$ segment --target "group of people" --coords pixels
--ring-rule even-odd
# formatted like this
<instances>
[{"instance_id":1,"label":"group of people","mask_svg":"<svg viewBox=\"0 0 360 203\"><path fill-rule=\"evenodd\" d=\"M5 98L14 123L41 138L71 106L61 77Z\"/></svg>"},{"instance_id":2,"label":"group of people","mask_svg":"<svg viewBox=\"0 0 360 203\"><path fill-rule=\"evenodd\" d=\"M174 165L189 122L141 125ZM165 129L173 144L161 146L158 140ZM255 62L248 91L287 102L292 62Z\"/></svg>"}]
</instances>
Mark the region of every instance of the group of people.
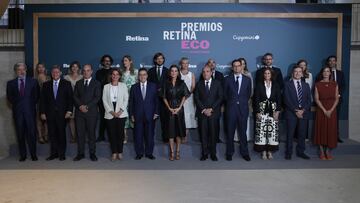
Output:
<instances>
[{"instance_id":1,"label":"group of people","mask_svg":"<svg viewBox=\"0 0 360 203\"><path fill-rule=\"evenodd\" d=\"M189 129L198 128L201 142L202 153L200 159L217 161L216 145L220 140L220 122L223 117L226 140L226 160L231 161L235 150L234 139L239 141L240 153L244 160L250 161L247 137L248 119L251 113L254 117L255 128L254 139L254 150L260 153L261 159L273 159L273 153L279 149L279 119L282 111L287 124L287 135L285 159L291 159L293 152L293 137L297 137L296 155L304 159L310 159L305 153L305 142L308 132L309 119L313 99L317 105L315 121L315 130L314 143L319 146L319 157L323 160L333 160L331 149L336 147L338 141L338 115L341 97L345 85L343 73L336 68L336 56L328 56L327 63L317 75L315 86L305 60L301 60L293 67L290 80L284 80L281 70L273 65L273 55L267 52L263 57L263 66L257 70L253 81L244 58L234 59L231 64L231 73L226 77L216 69L216 62L211 58L202 69L201 75L197 83L194 73L189 71L189 59L185 57L180 60L179 65L172 65L168 68L164 67L165 57L162 53L156 53L153 58L154 67L135 69L131 56L127 55L122 58L122 65L120 69L112 68L113 60L110 55L104 55L100 61L102 66L93 77L93 67L89 64L81 65L76 61L71 63L68 74L62 77L61 67L57 65L52 66L50 77L46 74L46 69L43 63L36 64L35 78L26 76L27 66L23 63L15 63L14 70L17 77L7 83L7 97L12 106L20 155L19 161L25 161L27 157L27 145L33 162L38 160L36 152L36 139L41 143L50 142L50 155L46 160L58 159L62 161L66 159L66 126L70 128L70 142L77 143L77 156L72 160L77 161L85 158L85 143L88 142L89 158L96 162L96 142L105 140L105 131L110 144L112 161L123 159L123 144L127 142L127 129L132 128L137 161L144 157L153 160L155 125L156 120L160 118L162 141L169 144L169 160L180 160L180 143L185 143L189 136ZM96 128L99 114L99 133L96 139Z\"/></svg>"}]
</instances>

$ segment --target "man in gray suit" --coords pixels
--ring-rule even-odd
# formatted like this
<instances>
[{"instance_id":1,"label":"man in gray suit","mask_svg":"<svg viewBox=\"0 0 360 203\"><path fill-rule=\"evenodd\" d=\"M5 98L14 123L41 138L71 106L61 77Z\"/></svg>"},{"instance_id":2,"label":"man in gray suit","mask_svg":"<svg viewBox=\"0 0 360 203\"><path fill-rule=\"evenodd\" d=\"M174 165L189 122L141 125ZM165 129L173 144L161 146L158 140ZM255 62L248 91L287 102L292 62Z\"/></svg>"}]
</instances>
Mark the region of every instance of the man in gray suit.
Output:
<instances>
[{"instance_id":1,"label":"man in gray suit","mask_svg":"<svg viewBox=\"0 0 360 203\"><path fill-rule=\"evenodd\" d=\"M85 135L87 135L88 142L89 146L90 157L91 161L97 161L97 158L95 154L96 148L96 138L95 133L98 111L97 104L101 97L101 85L96 79L92 78L92 72L93 74L92 66L88 64L83 66L83 78L76 83L74 91L74 101L76 110L75 113L75 117L76 127L78 138L77 142L78 146L78 153L74 160L75 161L79 161L85 157L84 153L85 149Z\"/></svg>"}]
</instances>

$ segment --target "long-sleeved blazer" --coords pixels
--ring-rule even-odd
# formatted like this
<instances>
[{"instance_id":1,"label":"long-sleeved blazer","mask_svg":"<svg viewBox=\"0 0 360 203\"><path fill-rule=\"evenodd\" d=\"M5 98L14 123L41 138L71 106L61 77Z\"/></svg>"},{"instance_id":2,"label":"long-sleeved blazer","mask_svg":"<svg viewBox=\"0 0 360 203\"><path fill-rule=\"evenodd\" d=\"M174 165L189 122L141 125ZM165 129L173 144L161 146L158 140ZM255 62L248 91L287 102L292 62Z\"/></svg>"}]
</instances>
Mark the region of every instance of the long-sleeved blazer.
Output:
<instances>
[{"instance_id":1,"label":"long-sleeved blazer","mask_svg":"<svg viewBox=\"0 0 360 203\"><path fill-rule=\"evenodd\" d=\"M124 118L128 117L128 111L127 111L129 96L127 87L125 83L119 82L117 88L117 97L115 110L114 108L112 100L110 94L110 89L111 85L110 83L105 85L103 90L103 94L102 99L105 110L104 118L107 119L112 119L115 117L109 113L112 111L114 112L118 112L121 110L123 111L121 115L120 114L120 118Z\"/></svg>"},{"instance_id":2,"label":"long-sleeved blazer","mask_svg":"<svg viewBox=\"0 0 360 203\"><path fill-rule=\"evenodd\" d=\"M296 88L294 84L293 80L292 80L285 82L283 97L284 95L285 113L285 117L288 119L295 119L297 118L295 109L299 109L299 107L298 98ZM303 115L304 119L308 119L310 115L311 105L311 93L309 85L305 82L301 81L302 90L303 94L302 102L301 106L305 111Z\"/></svg>"}]
</instances>

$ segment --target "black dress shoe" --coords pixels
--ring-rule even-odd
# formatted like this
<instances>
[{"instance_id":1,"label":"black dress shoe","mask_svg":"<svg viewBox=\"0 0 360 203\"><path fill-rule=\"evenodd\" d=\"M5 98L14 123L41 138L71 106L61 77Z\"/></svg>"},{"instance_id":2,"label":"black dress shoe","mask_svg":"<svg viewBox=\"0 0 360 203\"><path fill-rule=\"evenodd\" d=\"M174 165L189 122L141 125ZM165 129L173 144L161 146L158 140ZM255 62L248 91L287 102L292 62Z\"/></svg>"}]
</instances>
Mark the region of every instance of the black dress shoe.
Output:
<instances>
[{"instance_id":1,"label":"black dress shoe","mask_svg":"<svg viewBox=\"0 0 360 203\"><path fill-rule=\"evenodd\" d=\"M94 154L90 154L90 160L93 161L97 161L98 159L96 155Z\"/></svg>"},{"instance_id":2,"label":"black dress shoe","mask_svg":"<svg viewBox=\"0 0 360 203\"><path fill-rule=\"evenodd\" d=\"M249 155L244 155L246 156L242 156L245 161L251 161L251 159Z\"/></svg>"},{"instance_id":3,"label":"black dress shoe","mask_svg":"<svg viewBox=\"0 0 360 203\"><path fill-rule=\"evenodd\" d=\"M339 138L337 139L338 143L343 143L343 140Z\"/></svg>"},{"instance_id":4,"label":"black dress shoe","mask_svg":"<svg viewBox=\"0 0 360 203\"><path fill-rule=\"evenodd\" d=\"M79 154L72 160L75 161L80 161L80 160L85 158L84 154Z\"/></svg>"},{"instance_id":5,"label":"black dress shoe","mask_svg":"<svg viewBox=\"0 0 360 203\"><path fill-rule=\"evenodd\" d=\"M152 155L146 155L146 158L153 160L157 159L151 154Z\"/></svg>"},{"instance_id":6,"label":"black dress shoe","mask_svg":"<svg viewBox=\"0 0 360 203\"><path fill-rule=\"evenodd\" d=\"M200 161L204 161L208 159L208 156L206 155L202 155L200 159Z\"/></svg>"},{"instance_id":7,"label":"black dress shoe","mask_svg":"<svg viewBox=\"0 0 360 203\"><path fill-rule=\"evenodd\" d=\"M291 154L286 154L285 157L286 160L291 160L292 157Z\"/></svg>"},{"instance_id":8,"label":"black dress shoe","mask_svg":"<svg viewBox=\"0 0 360 203\"><path fill-rule=\"evenodd\" d=\"M218 161L218 159L216 155L211 155L210 157L212 161Z\"/></svg>"},{"instance_id":9,"label":"black dress shoe","mask_svg":"<svg viewBox=\"0 0 360 203\"><path fill-rule=\"evenodd\" d=\"M142 155L137 155L135 158L135 160L139 160L144 156Z\"/></svg>"},{"instance_id":10,"label":"black dress shoe","mask_svg":"<svg viewBox=\"0 0 360 203\"><path fill-rule=\"evenodd\" d=\"M52 154L54 155L50 155L47 159L46 157L46 160L49 161L53 160L60 157L56 154Z\"/></svg>"},{"instance_id":11,"label":"black dress shoe","mask_svg":"<svg viewBox=\"0 0 360 203\"><path fill-rule=\"evenodd\" d=\"M35 155L33 156L31 156L31 160L34 161L38 161L38 157Z\"/></svg>"},{"instance_id":12,"label":"black dress shoe","mask_svg":"<svg viewBox=\"0 0 360 203\"><path fill-rule=\"evenodd\" d=\"M297 156L299 157L307 160L311 158L304 153L298 153Z\"/></svg>"},{"instance_id":13,"label":"black dress shoe","mask_svg":"<svg viewBox=\"0 0 360 203\"><path fill-rule=\"evenodd\" d=\"M66 157L65 156L61 156L60 155L59 160L62 161L66 160Z\"/></svg>"},{"instance_id":14,"label":"black dress shoe","mask_svg":"<svg viewBox=\"0 0 360 203\"><path fill-rule=\"evenodd\" d=\"M26 160L26 156L22 157L20 157L19 160L19 162L24 162Z\"/></svg>"},{"instance_id":15,"label":"black dress shoe","mask_svg":"<svg viewBox=\"0 0 360 203\"><path fill-rule=\"evenodd\" d=\"M226 160L228 161L232 161L232 155L226 155Z\"/></svg>"}]
</instances>

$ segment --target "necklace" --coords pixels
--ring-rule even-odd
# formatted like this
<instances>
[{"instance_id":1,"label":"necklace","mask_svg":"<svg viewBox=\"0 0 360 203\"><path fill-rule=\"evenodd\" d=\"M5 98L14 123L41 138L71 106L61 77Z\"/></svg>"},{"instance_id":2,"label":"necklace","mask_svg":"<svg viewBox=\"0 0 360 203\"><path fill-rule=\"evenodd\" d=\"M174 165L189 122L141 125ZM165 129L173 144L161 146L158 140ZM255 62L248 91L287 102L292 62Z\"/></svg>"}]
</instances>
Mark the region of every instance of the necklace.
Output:
<instances>
[{"instance_id":1,"label":"necklace","mask_svg":"<svg viewBox=\"0 0 360 203\"><path fill-rule=\"evenodd\" d=\"M112 85L111 86L110 90L111 92L111 96L114 98L112 99L116 101L117 99L118 93L117 88L117 84L116 86Z\"/></svg>"}]
</instances>

